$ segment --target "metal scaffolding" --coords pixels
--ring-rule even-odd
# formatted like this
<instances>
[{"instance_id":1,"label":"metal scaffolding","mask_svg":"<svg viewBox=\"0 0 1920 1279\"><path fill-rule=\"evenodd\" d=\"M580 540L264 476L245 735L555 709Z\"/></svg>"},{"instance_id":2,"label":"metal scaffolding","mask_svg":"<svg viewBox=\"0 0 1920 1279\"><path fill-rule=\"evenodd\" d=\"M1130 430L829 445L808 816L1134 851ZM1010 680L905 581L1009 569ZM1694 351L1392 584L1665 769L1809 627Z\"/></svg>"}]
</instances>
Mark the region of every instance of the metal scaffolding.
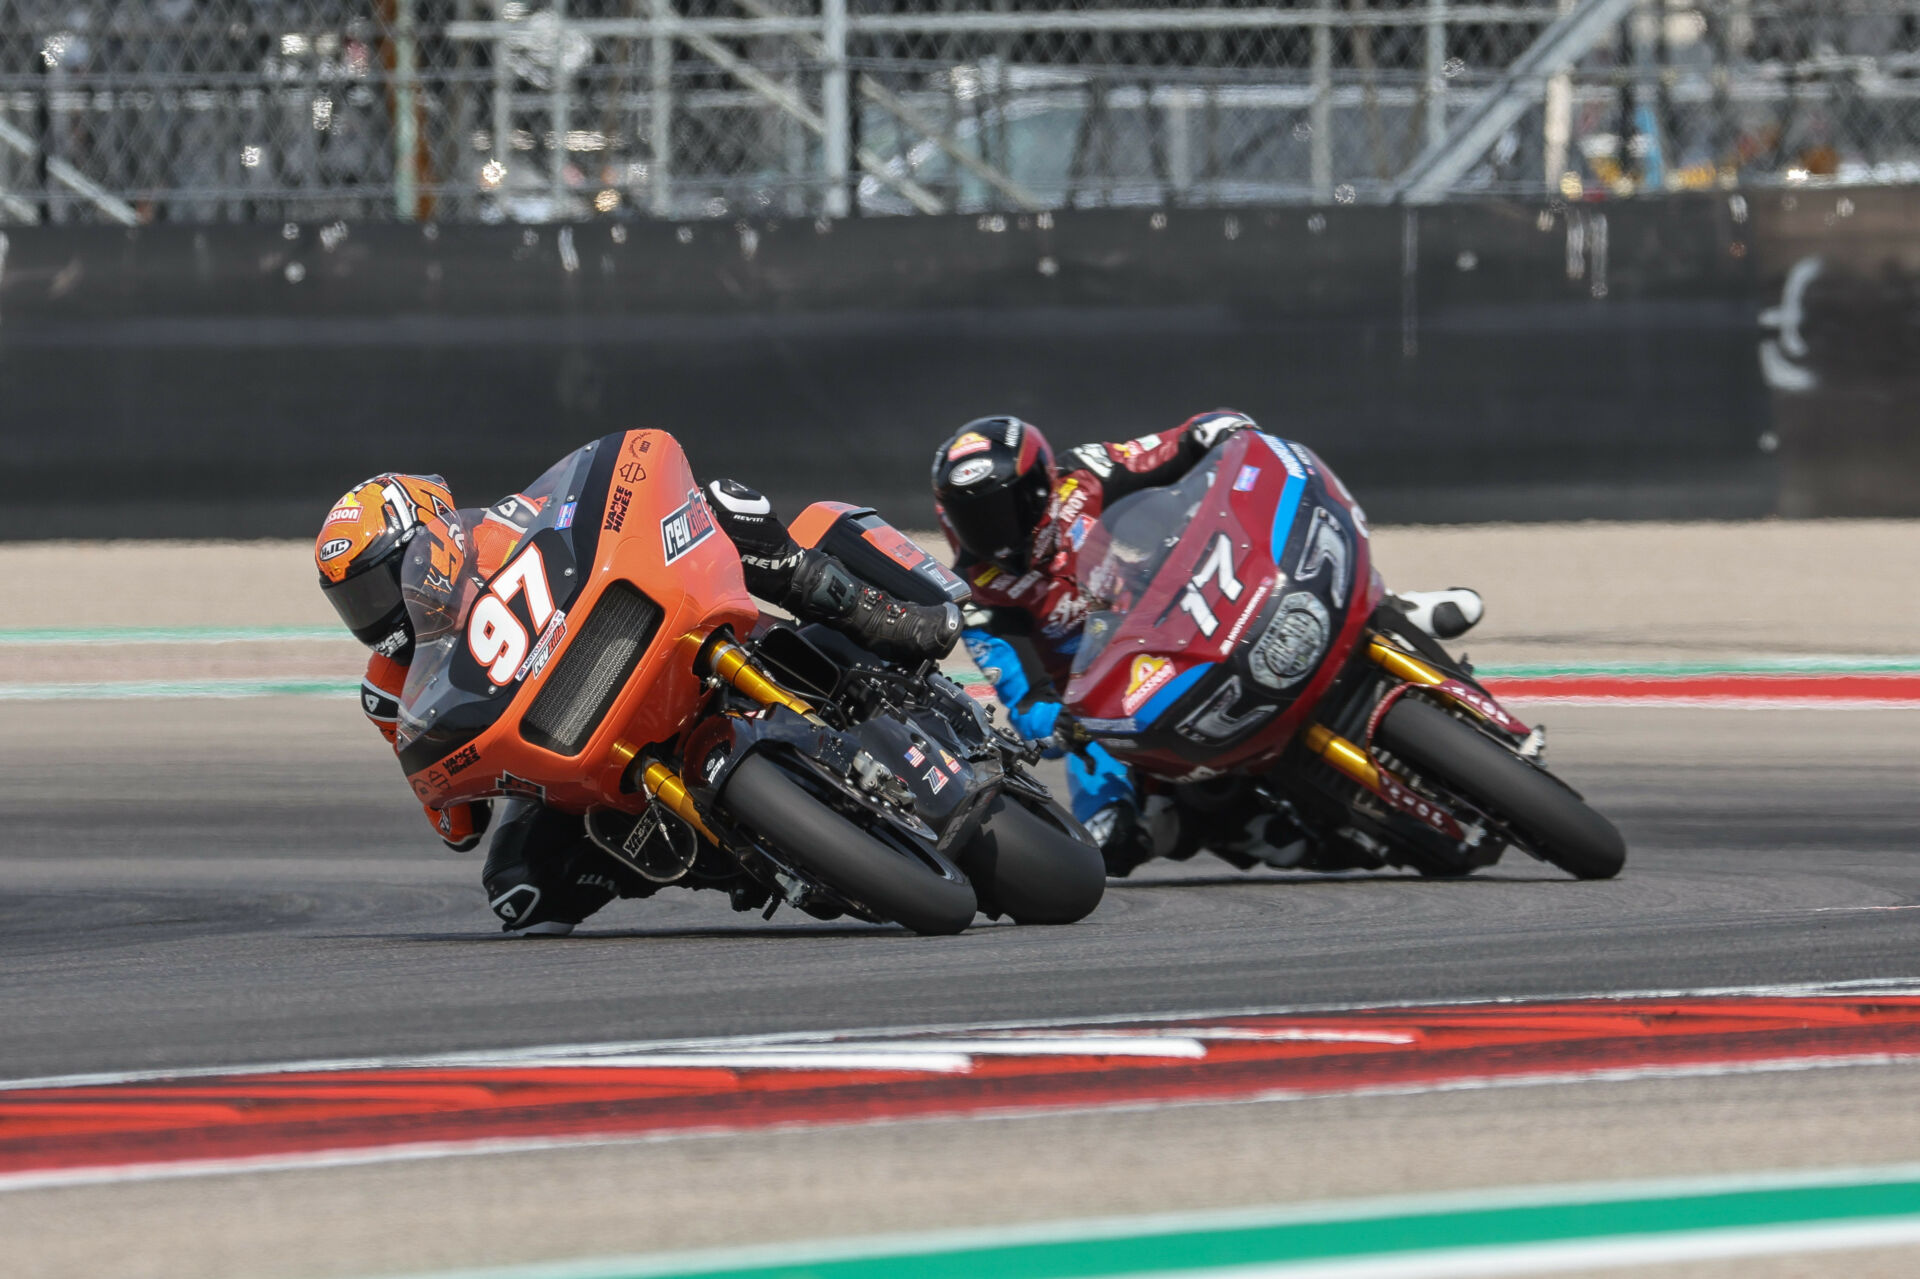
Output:
<instances>
[{"instance_id":1,"label":"metal scaffolding","mask_svg":"<svg viewBox=\"0 0 1920 1279\"><path fill-rule=\"evenodd\" d=\"M103 5L0 0L0 220L142 222L345 217L487 221L1024 212L1074 206L1422 202L1473 192L1610 199L1700 186L1920 181L1920 0L1286 0L142 0Z\"/></svg>"}]
</instances>

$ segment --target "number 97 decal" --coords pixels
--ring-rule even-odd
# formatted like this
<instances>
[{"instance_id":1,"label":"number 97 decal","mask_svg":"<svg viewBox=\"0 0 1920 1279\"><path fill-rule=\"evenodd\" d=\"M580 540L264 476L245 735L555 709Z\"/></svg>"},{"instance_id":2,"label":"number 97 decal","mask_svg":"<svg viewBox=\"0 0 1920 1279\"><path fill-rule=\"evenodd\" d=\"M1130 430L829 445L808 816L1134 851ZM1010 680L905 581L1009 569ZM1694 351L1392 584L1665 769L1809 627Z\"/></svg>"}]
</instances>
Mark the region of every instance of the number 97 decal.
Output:
<instances>
[{"instance_id":1,"label":"number 97 decal","mask_svg":"<svg viewBox=\"0 0 1920 1279\"><path fill-rule=\"evenodd\" d=\"M536 633L544 629L556 609L543 558L537 545L530 545L495 577L488 593L478 601L471 612L467 633L469 652L486 671L491 682L499 687L512 683L532 644L532 636L509 605L514 596L524 594L529 616Z\"/></svg>"}]
</instances>

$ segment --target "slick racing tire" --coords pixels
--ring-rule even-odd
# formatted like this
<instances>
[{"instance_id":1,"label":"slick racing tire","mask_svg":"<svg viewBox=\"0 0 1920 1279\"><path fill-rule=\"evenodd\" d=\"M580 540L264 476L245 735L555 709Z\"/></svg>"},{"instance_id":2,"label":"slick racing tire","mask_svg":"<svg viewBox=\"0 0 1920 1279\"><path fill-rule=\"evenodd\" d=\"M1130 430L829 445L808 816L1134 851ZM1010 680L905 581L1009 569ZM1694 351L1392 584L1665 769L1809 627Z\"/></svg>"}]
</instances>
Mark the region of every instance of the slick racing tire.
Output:
<instances>
[{"instance_id":1,"label":"slick racing tire","mask_svg":"<svg viewBox=\"0 0 1920 1279\"><path fill-rule=\"evenodd\" d=\"M1381 744L1422 774L1455 791L1505 827L1533 853L1580 879L1605 879L1618 875L1624 864L1627 849L1617 829L1550 774L1520 758L1468 724L1432 704L1404 696L1392 706L1376 731Z\"/></svg>"},{"instance_id":2,"label":"slick racing tire","mask_svg":"<svg viewBox=\"0 0 1920 1279\"><path fill-rule=\"evenodd\" d=\"M975 886L983 908L1005 914L1020 924L1069 924L1084 918L1097 907L1105 891L1106 867L1098 847L1079 839L1004 793L994 799L979 830L965 848L960 862Z\"/></svg>"},{"instance_id":3,"label":"slick racing tire","mask_svg":"<svg viewBox=\"0 0 1920 1279\"><path fill-rule=\"evenodd\" d=\"M973 887L963 879L945 878L931 867L886 844L822 803L767 757L756 754L741 760L728 779L719 800L724 810L743 825L759 833L801 869L885 919L894 920L914 932L933 936L959 933L971 923L977 908Z\"/></svg>"}]
</instances>

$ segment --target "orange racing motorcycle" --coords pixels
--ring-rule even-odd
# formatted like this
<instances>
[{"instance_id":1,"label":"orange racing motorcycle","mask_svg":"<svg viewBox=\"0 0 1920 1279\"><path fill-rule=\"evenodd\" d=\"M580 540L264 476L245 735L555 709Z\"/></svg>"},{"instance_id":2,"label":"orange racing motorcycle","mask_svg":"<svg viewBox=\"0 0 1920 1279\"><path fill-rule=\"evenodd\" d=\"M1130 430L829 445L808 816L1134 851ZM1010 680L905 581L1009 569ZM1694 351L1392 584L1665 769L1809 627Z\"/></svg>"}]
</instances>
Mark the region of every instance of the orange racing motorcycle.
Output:
<instances>
[{"instance_id":1,"label":"orange racing motorcycle","mask_svg":"<svg viewBox=\"0 0 1920 1279\"><path fill-rule=\"evenodd\" d=\"M1027 748L994 729L974 699L927 664L911 669L885 662L824 626L797 627L764 617L746 590L737 551L713 518L679 444L662 430L609 434L562 459L523 494L538 513L493 573L478 573L474 533L488 513L467 509L428 520L408 548L400 579L419 643L401 697L397 750L414 790L430 807L491 796L526 798L584 817L588 836L650 894L668 886L722 889L741 910L789 905L815 917L898 923L923 934L958 933L981 911L1025 923L1072 923L1095 908L1105 887L1102 861L1083 831L1030 772ZM870 510L822 502L794 521L795 539L839 557L855 575L914 603L961 602L965 584Z\"/></svg>"}]
</instances>

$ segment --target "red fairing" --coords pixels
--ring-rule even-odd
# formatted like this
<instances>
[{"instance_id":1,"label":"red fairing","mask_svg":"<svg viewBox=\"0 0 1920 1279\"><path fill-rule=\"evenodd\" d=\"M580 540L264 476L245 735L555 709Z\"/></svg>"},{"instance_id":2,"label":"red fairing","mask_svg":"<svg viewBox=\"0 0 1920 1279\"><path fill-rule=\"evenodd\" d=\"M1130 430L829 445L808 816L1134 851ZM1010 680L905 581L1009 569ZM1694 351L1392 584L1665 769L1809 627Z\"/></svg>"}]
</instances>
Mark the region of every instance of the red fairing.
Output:
<instances>
[{"instance_id":1,"label":"red fairing","mask_svg":"<svg viewBox=\"0 0 1920 1279\"><path fill-rule=\"evenodd\" d=\"M1307 450L1248 431L1235 436L1217 453L1213 479L1175 547L1131 606L1103 649L1073 677L1066 699L1082 719L1120 723L1154 707L1153 694L1175 688L1178 698L1131 736L1102 739L1129 763L1161 777L1179 779L1201 765L1213 771L1259 772L1277 758L1352 656L1385 589L1372 567L1366 520L1336 477ZM1324 572L1303 572L1307 535L1316 508L1327 508L1342 534L1344 590L1338 599L1318 596L1333 631L1305 681L1277 691L1251 680L1248 654L1275 623L1279 610L1276 597L1290 598L1327 579ZM1256 694L1281 708L1249 737L1213 747L1174 731L1207 703L1208 690L1224 690L1229 675L1238 680L1244 697ZM1276 515L1285 519L1277 565L1273 543ZM1094 558L1105 549L1090 542L1080 553ZM1184 677L1191 692L1177 692Z\"/></svg>"}]
</instances>

